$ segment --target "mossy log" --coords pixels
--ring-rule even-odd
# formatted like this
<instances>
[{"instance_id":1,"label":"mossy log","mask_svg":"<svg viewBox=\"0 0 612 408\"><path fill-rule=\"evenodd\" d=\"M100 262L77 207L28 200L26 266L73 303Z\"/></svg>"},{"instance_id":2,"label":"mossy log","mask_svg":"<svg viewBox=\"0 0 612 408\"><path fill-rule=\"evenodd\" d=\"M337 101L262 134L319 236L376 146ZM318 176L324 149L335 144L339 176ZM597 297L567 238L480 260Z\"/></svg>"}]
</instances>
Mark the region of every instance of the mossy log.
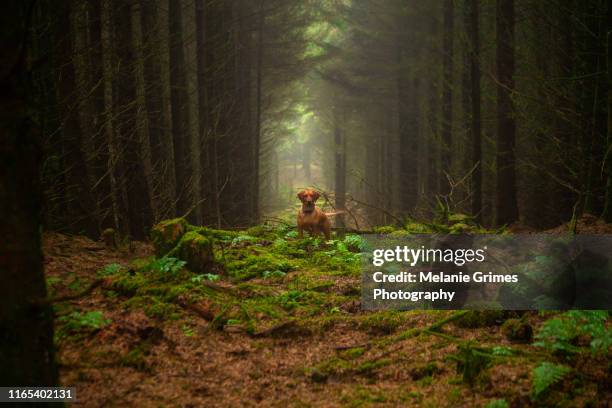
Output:
<instances>
[{"instance_id":1,"label":"mossy log","mask_svg":"<svg viewBox=\"0 0 612 408\"><path fill-rule=\"evenodd\" d=\"M174 249L187 230L188 224L184 218L177 218L175 219L165 220L155 225L151 230L150 237L155 249L156 256L160 257L165 255Z\"/></svg>"}]
</instances>

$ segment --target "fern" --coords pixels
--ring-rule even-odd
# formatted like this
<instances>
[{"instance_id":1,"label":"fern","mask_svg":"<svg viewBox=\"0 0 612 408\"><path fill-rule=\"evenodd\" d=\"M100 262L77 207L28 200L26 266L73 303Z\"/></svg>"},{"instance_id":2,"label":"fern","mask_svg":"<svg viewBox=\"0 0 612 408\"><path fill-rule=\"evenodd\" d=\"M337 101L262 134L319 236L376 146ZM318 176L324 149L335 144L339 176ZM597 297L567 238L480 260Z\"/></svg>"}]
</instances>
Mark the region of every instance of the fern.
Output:
<instances>
[{"instance_id":1,"label":"fern","mask_svg":"<svg viewBox=\"0 0 612 408\"><path fill-rule=\"evenodd\" d=\"M176 275L186 264L186 262L172 257L164 257L155 260L148 265L147 269L166 274Z\"/></svg>"},{"instance_id":2,"label":"fern","mask_svg":"<svg viewBox=\"0 0 612 408\"><path fill-rule=\"evenodd\" d=\"M589 311L574 310L565 313L554 319L549 320L545 322L535 337L537 341L533 345L545 348L550 351L570 354L579 352L581 349L573 344L574 340L580 335L590 336L591 340L590 344L591 350L595 353L607 353L612 343L612 336L609 329L605 327L608 316L608 311Z\"/></svg>"},{"instance_id":3,"label":"fern","mask_svg":"<svg viewBox=\"0 0 612 408\"><path fill-rule=\"evenodd\" d=\"M561 381L571 370L570 366L558 365L548 362L543 362L533 370L533 379L532 392L534 397L537 398L540 396L553 385Z\"/></svg>"}]
</instances>

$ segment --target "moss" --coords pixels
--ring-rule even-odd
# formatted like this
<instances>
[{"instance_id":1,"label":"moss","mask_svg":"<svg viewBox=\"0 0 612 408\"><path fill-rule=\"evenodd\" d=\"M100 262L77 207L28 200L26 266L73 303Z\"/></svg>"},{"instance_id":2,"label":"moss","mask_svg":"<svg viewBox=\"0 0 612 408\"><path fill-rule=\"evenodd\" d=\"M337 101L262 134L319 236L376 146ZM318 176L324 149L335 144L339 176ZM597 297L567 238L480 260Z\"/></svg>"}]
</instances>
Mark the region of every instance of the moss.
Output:
<instances>
[{"instance_id":1,"label":"moss","mask_svg":"<svg viewBox=\"0 0 612 408\"><path fill-rule=\"evenodd\" d=\"M374 388L373 389L369 389L363 386L359 386L352 390L341 397L342 405L350 408L357 407L369 406L373 404L383 404L388 402L388 397L384 395L385 391Z\"/></svg>"},{"instance_id":2,"label":"moss","mask_svg":"<svg viewBox=\"0 0 612 408\"><path fill-rule=\"evenodd\" d=\"M396 231L397 228L393 226L383 226L379 227L375 227L374 229L374 232L378 234L389 234L395 231Z\"/></svg>"},{"instance_id":3,"label":"moss","mask_svg":"<svg viewBox=\"0 0 612 408\"><path fill-rule=\"evenodd\" d=\"M321 363L313 369L316 370L327 375L338 375L343 374L348 372L352 369L352 365L347 361L338 357L334 357Z\"/></svg>"},{"instance_id":4,"label":"moss","mask_svg":"<svg viewBox=\"0 0 612 408\"><path fill-rule=\"evenodd\" d=\"M143 310L146 316L150 318L155 318L163 320L176 320L181 316L182 310L180 307L172 303L165 302L158 297L151 295L137 295L124 302L124 306L130 309L134 309Z\"/></svg>"},{"instance_id":5,"label":"moss","mask_svg":"<svg viewBox=\"0 0 612 408\"><path fill-rule=\"evenodd\" d=\"M341 357L345 359L350 360L355 359L361 356L365 353L365 348L361 347L356 347L354 348L348 349L341 352Z\"/></svg>"},{"instance_id":6,"label":"moss","mask_svg":"<svg viewBox=\"0 0 612 408\"><path fill-rule=\"evenodd\" d=\"M450 231L449 232L454 234L463 233L468 233L473 232L477 229L475 227L464 223L455 223L450 227Z\"/></svg>"},{"instance_id":7,"label":"moss","mask_svg":"<svg viewBox=\"0 0 612 408\"><path fill-rule=\"evenodd\" d=\"M359 324L359 328L367 331L372 334L382 335L391 334L399 327L403 320L400 312L390 311L386 311L384 312L379 312L367 315L362 318Z\"/></svg>"},{"instance_id":8,"label":"moss","mask_svg":"<svg viewBox=\"0 0 612 408\"><path fill-rule=\"evenodd\" d=\"M136 294L139 289L146 286L151 283L147 279L143 273L137 273L133 275L122 275L119 279L114 282L113 287L116 290L121 294L130 296Z\"/></svg>"},{"instance_id":9,"label":"moss","mask_svg":"<svg viewBox=\"0 0 612 408\"><path fill-rule=\"evenodd\" d=\"M414 222L410 222L405 225L405 230L413 234L426 234L434 232L432 228L426 224Z\"/></svg>"},{"instance_id":10,"label":"moss","mask_svg":"<svg viewBox=\"0 0 612 408\"><path fill-rule=\"evenodd\" d=\"M502 326L502 332L507 339L511 341L524 343L528 343L532 340L533 334L533 328L527 323L519 319L507 319Z\"/></svg>"},{"instance_id":11,"label":"moss","mask_svg":"<svg viewBox=\"0 0 612 408\"><path fill-rule=\"evenodd\" d=\"M156 255L160 257L165 255L173 249L187 230L188 224L184 218L177 218L175 219L165 220L152 227L150 234L151 240L154 246Z\"/></svg>"},{"instance_id":12,"label":"moss","mask_svg":"<svg viewBox=\"0 0 612 408\"><path fill-rule=\"evenodd\" d=\"M257 277L262 276L265 271L274 271L279 270L286 273L295 268L290 260L283 256L257 248L246 251L234 252L225 258L235 258L231 260L227 260L224 266L226 271L230 277L236 280L245 280Z\"/></svg>"},{"instance_id":13,"label":"moss","mask_svg":"<svg viewBox=\"0 0 612 408\"><path fill-rule=\"evenodd\" d=\"M492 326L498 324L498 322L502 320L504 316L504 312L501 310L470 310L454 323L458 326L465 328L475 328Z\"/></svg>"},{"instance_id":14,"label":"moss","mask_svg":"<svg viewBox=\"0 0 612 408\"><path fill-rule=\"evenodd\" d=\"M412 234L409 231L405 230L396 230L389 234L391 238L403 238L408 237Z\"/></svg>"},{"instance_id":15,"label":"moss","mask_svg":"<svg viewBox=\"0 0 612 408\"><path fill-rule=\"evenodd\" d=\"M452 213L448 215L448 223L451 225L460 223L463 224L473 224L474 217L469 215L458 213Z\"/></svg>"},{"instance_id":16,"label":"moss","mask_svg":"<svg viewBox=\"0 0 612 408\"><path fill-rule=\"evenodd\" d=\"M199 233L201 235L214 238L216 240L224 242L228 242L242 234L237 231L232 231L215 229L207 227L203 227L188 225L187 227L187 231Z\"/></svg>"},{"instance_id":17,"label":"moss","mask_svg":"<svg viewBox=\"0 0 612 408\"><path fill-rule=\"evenodd\" d=\"M172 256L187 262L187 266L192 272L202 273L208 271L214 260L213 249L213 241L210 237L202 235L202 233L194 231L190 231L184 234L173 250L168 253L168 256Z\"/></svg>"},{"instance_id":18,"label":"moss","mask_svg":"<svg viewBox=\"0 0 612 408\"><path fill-rule=\"evenodd\" d=\"M388 358L377 360L371 361L367 361L359 365L355 368L355 372L362 375L367 375L371 374L379 369L391 364L392 360Z\"/></svg>"}]
</instances>

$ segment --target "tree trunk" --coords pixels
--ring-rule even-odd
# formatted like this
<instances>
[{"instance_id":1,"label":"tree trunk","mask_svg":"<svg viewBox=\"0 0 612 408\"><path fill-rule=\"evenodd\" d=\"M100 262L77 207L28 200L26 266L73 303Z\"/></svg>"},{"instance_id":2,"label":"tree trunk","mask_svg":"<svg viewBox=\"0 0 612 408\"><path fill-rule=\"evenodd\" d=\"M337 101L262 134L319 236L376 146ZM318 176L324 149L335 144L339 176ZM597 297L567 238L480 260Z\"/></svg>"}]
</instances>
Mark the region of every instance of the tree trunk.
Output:
<instances>
[{"instance_id":1,"label":"tree trunk","mask_svg":"<svg viewBox=\"0 0 612 408\"><path fill-rule=\"evenodd\" d=\"M497 196L496 209L497 225L505 225L510 224L518 220L518 211L516 189L515 151L515 141L516 125L514 117L514 105L512 99L512 93L514 89L515 60L514 53L514 28L515 24L514 5L514 0L497 0L497 37L496 41L497 49L497 127Z\"/></svg>"},{"instance_id":2,"label":"tree trunk","mask_svg":"<svg viewBox=\"0 0 612 408\"><path fill-rule=\"evenodd\" d=\"M471 164L470 168L474 168L471 178L471 213L475 216L478 223L482 223L482 152L481 129L481 103L480 99L481 95L480 82L481 78L480 61L480 57L479 0L470 0L469 7L469 15L467 28L469 39L469 53L471 104L471 117L470 124L472 151Z\"/></svg>"},{"instance_id":3,"label":"tree trunk","mask_svg":"<svg viewBox=\"0 0 612 408\"><path fill-rule=\"evenodd\" d=\"M183 44L183 29L182 6L180 1L169 0L169 16L168 17L170 38L169 45L172 124L175 172L176 177L177 195L176 199L178 215L184 215L190 210L193 194L190 181L192 164L189 149L187 106L185 63L185 58Z\"/></svg>"},{"instance_id":4,"label":"tree trunk","mask_svg":"<svg viewBox=\"0 0 612 408\"><path fill-rule=\"evenodd\" d=\"M54 360L52 306L36 304L47 297L41 248L41 202L42 188L40 182L41 158L41 137L31 118L32 108L29 96L33 94L32 85L29 81L30 73L25 72L22 50L22 42L26 37L22 22L26 20L26 3L21 1L5 1L0 21L3 31L3 58L0 62L0 110L2 117L0 124L0 213L2 217L0 224L0 233L3 240L0 246L0 328L0 385L14 387L37 386L41 387L56 386L58 382L58 372Z\"/></svg>"},{"instance_id":5,"label":"tree trunk","mask_svg":"<svg viewBox=\"0 0 612 408\"><path fill-rule=\"evenodd\" d=\"M452 124L453 114L452 91L453 63L454 13L453 0L444 0L444 24L443 51L442 113L442 134L441 157L441 165L442 171L440 175L440 182L441 194L445 195L450 192L450 185L446 176L451 174L452 162Z\"/></svg>"},{"instance_id":6,"label":"tree trunk","mask_svg":"<svg viewBox=\"0 0 612 408\"><path fill-rule=\"evenodd\" d=\"M68 227L68 231L75 233L84 233L92 237L96 235L97 227L89 210L93 207L87 180L87 168L83 151L83 141L79 118L77 84L74 56L73 20L76 13L73 7L75 2L66 2L59 6L57 13L59 21L55 35L58 86L57 90L61 116L61 124L65 178L66 219L63 224Z\"/></svg>"},{"instance_id":7,"label":"tree trunk","mask_svg":"<svg viewBox=\"0 0 612 408\"><path fill-rule=\"evenodd\" d=\"M184 42L185 70L185 82L186 86L185 90L187 119L186 126L191 166L190 171L190 188L192 192L192 200L190 204L190 209L192 209L192 218L197 225L202 225L203 222L200 201L202 200L201 179L202 175L201 162L201 143L198 117L199 109L199 96L194 90L199 89L197 58L197 42L194 40L197 34L196 23L196 10L193 0L182 0L184 15L182 20L184 37L188 40Z\"/></svg>"},{"instance_id":8,"label":"tree trunk","mask_svg":"<svg viewBox=\"0 0 612 408\"><path fill-rule=\"evenodd\" d=\"M132 35L134 50L134 76L136 87L135 91L136 101L136 115L135 122L137 138L137 142L139 149L139 159L142 164L143 174L146 186L147 198L152 213L153 223L158 222L160 219L158 200L155 194L154 179L154 173L152 159L151 145L149 136L150 132L149 119L148 111L146 101L146 85L144 71L144 66L145 62L143 49L142 18L142 12L140 3L134 2L131 6L131 13Z\"/></svg>"},{"instance_id":9,"label":"tree trunk","mask_svg":"<svg viewBox=\"0 0 612 408\"><path fill-rule=\"evenodd\" d=\"M264 46L264 29L265 25L264 4L264 0L260 0L258 15L258 26L257 30L258 34L257 57L256 80L256 115L255 138L253 145L253 164L254 174L253 178L256 185L254 189L253 200L255 222L259 221L259 178L260 156L261 133L262 115L262 94L263 70Z\"/></svg>"},{"instance_id":10,"label":"tree trunk","mask_svg":"<svg viewBox=\"0 0 612 408\"><path fill-rule=\"evenodd\" d=\"M102 0L101 7L101 39L104 93L104 131L106 139L108 157L107 160L107 168L110 185L111 212L113 225L116 231L119 231L120 226L119 188L116 176L116 167L119 155L114 126L113 87L113 68L112 41L111 0Z\"/></svg>"},{"instance_id":11,"label":"tree trunk","mask_svg":"<svg viewBox=\"0 0 612 408\"><path fill-rule=\"evenodd\" d=\"M172 128L172 117L170 97L169 41L168 18L163 9L167 8L167 1L162 1L165 7L159 7L160 1L142 0L143 32L147 34L146 42L148 59L145 64L146 96L149 116L151 145L156 171L159 176L157 182L159 187L154 190L160 197L159 208L160 218L167 218L176 216L176 182Z\"/></svg>"},{"instance_id":12,"label":"tree trunk","mask_svg":"<svg viewBox=\"0 0 612 408\"><path fill-rule=\"evenodd\" d=\"M343 115L336 111L334 114L334 130L335 158L335 204L336 210L340 211L345 209L346 185L346 172L345 167L346 163L345 152L345 136L343 138L341 126L345 125L343 122L341 125L340 121ZM336 226L341 230L345 227L344 223L344 219L342 215L336 215ZM340 109L336 107L335 110Z\"/></svg>"}]
</instances>

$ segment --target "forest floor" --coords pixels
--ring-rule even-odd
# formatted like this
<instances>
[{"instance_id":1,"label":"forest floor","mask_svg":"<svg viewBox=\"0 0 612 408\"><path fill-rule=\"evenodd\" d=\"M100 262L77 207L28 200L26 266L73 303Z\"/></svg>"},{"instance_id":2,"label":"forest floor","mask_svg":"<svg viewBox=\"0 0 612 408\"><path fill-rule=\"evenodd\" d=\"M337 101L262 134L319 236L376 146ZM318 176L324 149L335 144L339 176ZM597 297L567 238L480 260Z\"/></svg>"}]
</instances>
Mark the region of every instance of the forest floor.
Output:
<instances>
[{"instance_id":1,"label":"forest floor","mask_svg":"<svg viewBox=\"0 0 612 408\"><path fill-rule=\"evenodd\" d=\"M271 230L261 227L239 232L214 231L216 266L208 273L198 274L189 271L175 258L156 259L151 244L135 242L115 251L84 237L49 233L44 234L45 265L50 296L64 301L55 303L57 356L62 384L77 387L78 406L199 407L274 406L307 407L413 406L436 407L611 406L612 375L608 343L598 352L590 345L595 337L581 332L581 325L593 325L609 340L609 313L598 314L477 312L435 311L367 312L360 309L360 274L357 236L326 242L310 239L298 240L290 229ZM509 318L526 330L522 334L508 329ZM565 324L563 334L556 335L553 329L561 323ZM535 345L530 330L545 344ZM93 281L96 289L87 291Z\"/></svg>"}]
</instances>

